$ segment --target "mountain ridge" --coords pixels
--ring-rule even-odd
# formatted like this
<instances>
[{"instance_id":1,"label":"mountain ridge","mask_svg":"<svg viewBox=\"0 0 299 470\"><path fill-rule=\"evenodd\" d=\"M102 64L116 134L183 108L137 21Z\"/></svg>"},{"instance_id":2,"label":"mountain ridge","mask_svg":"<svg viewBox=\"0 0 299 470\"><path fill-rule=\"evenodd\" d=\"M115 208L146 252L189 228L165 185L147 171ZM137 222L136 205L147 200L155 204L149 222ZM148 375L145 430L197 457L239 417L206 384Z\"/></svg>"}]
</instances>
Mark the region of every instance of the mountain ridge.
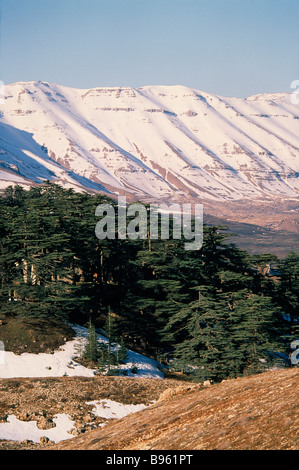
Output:
<instances>
[{"instance_id":1,"label":"mountain ridge","mask_svg":"<svg viewBox=\"0 0 299 470\"><path fill-rule=\"evenodd\" d=\"M19 82L5 87L5 98L1 114L0 144L1 148L0 169L5 172L20 177L35 183L47 177L74 184L74 178L78 185L84 188L114 193L118 192L161 199L173 198L178 199L240 200L247 197L257 199L272 195L274 184L276 195L287 198L297 198L299 189L298 181L299 125L296 107L292 104L289 95L284 93L255 95L246 99L222 97L182 86L149 86L138 88L123 87L78 89L41 82ZM18 157L24 138L27 146L25 154L47 169L38 177L17 163ZM16 148L11 148L13 140Z\"/></svg>"},{"instance_id":2,"label":"mountain ridge","mask_svg":"<svg viewBox=\"0 0 299 470\"><path fill-rule=\"evenodd\" d=\"M285 220L286 225L297 231L299 222L296 218L296 204L299 200L299 107L293 104L289 93L266 93L243 98L224 97L183 86L103 87L80 89L39 81L6 84L4 99L0 111L0 191L12 184L27 186L38 185L50 180L77 191L99 192L114 197L125 195L129 201L195 203L204 204L206 212L216 216L234 218L246 223L271 224Z\"/></svg>"}]
</instances>

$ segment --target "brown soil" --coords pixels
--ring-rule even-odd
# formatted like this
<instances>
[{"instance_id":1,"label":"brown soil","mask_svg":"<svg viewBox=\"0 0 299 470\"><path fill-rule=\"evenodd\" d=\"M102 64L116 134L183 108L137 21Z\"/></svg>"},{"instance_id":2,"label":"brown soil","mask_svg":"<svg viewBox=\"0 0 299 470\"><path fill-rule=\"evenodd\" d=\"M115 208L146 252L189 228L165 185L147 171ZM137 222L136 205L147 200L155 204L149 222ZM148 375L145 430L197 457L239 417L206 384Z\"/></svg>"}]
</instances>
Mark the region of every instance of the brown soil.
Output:
<instances>
[{"instance_id":1,"label":"brown soil","mask_svg":"<svg viewBox=\"0 0 299 470\"><path fill-rule=\"evenodd\" d=\"M86 402L108 398L125 404L150 404L157 399L167 389L176 388L180 382L176 380L166 379L140 379L120 377L96 376L91 378L79 377L22 378L0 379L0 422L6 422L9 415L15 415L19 420L28 421L36 421L39 429L48 429L53 427L53 417L59 413L66 413L76 423L72 434L79 435L108 421L92 414L93 405L86 405ZM30 442L15 442L2 440L0 444L0 450L11 450L40 449L41 445Z\"/></svg>"},{"instance_id":2,"label":"brown soil","mask_svg":"<svg viewBox=\"0 0 299 470\"><path fill-rule=\"evenodd\" d=\"M298 403L299 369L295 367L227 381L206 387L176 380L167 379L163 380L104 377L84 378L80 377L7 379L0 379L0 421L5 422L8 414L14 414L21 420L36 420L41 429L50 428L53 416L58 413L66 413L75 421L74 438L55 444L47 443L42 445L29 442L0 441L0 449L7 450L158 450L299 450L299 416ZM102 428L97 427L105 420L96 417L92 412L92 406L86 404L87 401L97 400L107 398L120 402L134 404L143 403L149 405L147 409L118 420L111 420Z\"/></svg>"},{"instance_id":3,"label":"brown soil","mask_svg":"<svg viewBox=\"0 0 299 470\"><path fill-rule=\"evenodd\" d=\"M217 203L204 202L204 222L210 225L225 225L228 229L228 233L232 233L238 235L229 239L229 242L235 243L238 247L252 254L271 253L283 259L291 251L299 252L299 223L298 210L299 204L298 200L288 201L271 199L263 202L253 201L249 201Z\"/></svg>"},{"instance_id":4,"label":"brown soil","mask_svg":"<svg viewBox=\"0 0 299 470\"><path fill-rule=\"evenodd\" d=\"M30 421L35 420L39 429L48 429L54 426L53 417L59 413L66 413L75 423L72 433L75 437L55 445L24 442L0 441L0 450L36 450L40 449L71 450L143 450L147 449L172 450L209 450L214 449L241 450L299 450L299 414L298 407L299 367L293 367L223 382L207 387L172 378L162 380L119 377L97 376L91 378L79 377L22 378L0 379L0 422L6 422L9 415L15 415L19 420ZM28 352L50 351L72 336L72 331L63 324L50 326L48 320L44 325L41 321L4 319L0 327L0 339L5 342L6 350L22 353L25 345ZM106 398L126 404L149 404L147 409L116 421L106 421L92 414L93 406L85 403ZM28 335L24 343L22 335ZM104 421L107 426L99 427Z\"/></svg>"},{"instance_id":5,"label":"brown soil","mask_svg":"<svg viewBox=\"0 0 299 470\"><path fill-rule=\"evenodd\" d=\"M49 448L59 450L217 450L299 450L299 417L298 402L299 368L292 368L269 372L258 375L226 381L206 388L200 387L183 389L179 386L177 395L171 396L174 392L164 394L159 401L143 411L128 416L99 429L94 429L83 435L60 443Z\"/></svg>"}]
</instances>

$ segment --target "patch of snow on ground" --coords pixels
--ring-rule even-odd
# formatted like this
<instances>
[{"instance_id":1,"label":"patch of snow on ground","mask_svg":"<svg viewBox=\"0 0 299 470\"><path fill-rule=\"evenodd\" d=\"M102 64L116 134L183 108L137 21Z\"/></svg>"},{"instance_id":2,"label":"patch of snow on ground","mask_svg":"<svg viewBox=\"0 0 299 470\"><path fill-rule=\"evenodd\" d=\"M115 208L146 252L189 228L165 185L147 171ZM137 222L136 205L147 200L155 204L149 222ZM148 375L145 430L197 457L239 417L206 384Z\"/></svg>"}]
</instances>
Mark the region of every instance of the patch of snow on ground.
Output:
<instances>
[{"instance_id":1,"label":"patch of snow on ground","mask_svg":"<svg viewBox=\"0 0 299 470\"><path fill-rule=\"evenodd\" d=\"M37 354L26 353L18 355L8 351L1 351L0 364L0 378L43 377L81 376L92 377L96 374L97 369L89 369L76 362L78 342L86 337L88 329L72 325L76 335L75 339L67 342L52 354L41 353ZM6 423L0 423L0 439L20 442L26 439L39 443L41 437L45 436L56 443L60 441L75 437L68 432L75 426L67 414L57 414L53 420L55 427L47 430L39 430L35 421L28 422L20 421L13 415L9 415ZM144 378L163 379L164 375L159 369L159 363L147 357L133 351L128 350L128 358L125 364L121 364L118 368L125 373L127 377ZM107 419L119 419L129 414L145 409L147 406L143 404L134 405L130 404L123 404L106 399L87 403L95 406L93 413ZM98 342L108 342L106 337L99 335ZM131 371L132 367L136 368L136 374Z\"/></svg>"},{"instance_id":2,"label":"patch of snow on ground","mask_svg":"<svg viewBox=\"0 0 299 470\"><path fill-rule=\"evenodd\" d=\"M2 351L0 365L0 378L42 377L61 377L65 375L70 376L78 376L91 377L95 375L97 371L96 369L88 369L77 362L74 358L78 355L77 348L79 339L87 336L87 329L83 327L71 325L77 335L74 340L67 342L52 354L43 353L37 354L25 353L18 355L8 351ZM128 350L128 358L125 364L121 364L118 368L122 371L129 377L163 379L164 375L159 368L158 362L133 351ZM99 342L108 342L106 337L99 335ZM133 366L136 366L137 373L132 373Z\"/></svg>"},{"instance_id":3,"label":"patch of snow on ground","mask_svg":"<svg viewBox=\"0 0 299 470\"><path fill-rule=\"evenodd\" d=\"M54 428L43 430L38 429L36 421L25 422L19 420L13 415L9 415L6 423L0 423L0 439L15 441L22 441L26 439L38 443L40 442L40 438L44 436L48 438L56 443L60 441L72 438L74 436L68 433L74 426L74 422L65 414L57 414L53 421L56 425Z\"/></svg>"},{"instance_id":4,"label":"patch of snow on ground","mask_svg":"<svg viewBox=\"0 0 299 470\"><path fill-rule=\"evenodd\" d=\"M93 413L97 416L107 419L121 419L129 414L137 412L147 408L147 406L143 404L139 404L135 405L131 404L124 404L114 401L107 399L104 400L87 402L87 403L95 406Z\"/></svg>"},{"instance_id":5,"label":"patch of snow on ground","mask_svg":"<svg viewBox=\"0 0 299 470\"><path fill-rule=\"evenodd\" d=\"M42 430L38 429L36 421L25 422L17 419L14 415L8 415L6 423L0 423L0 440L8 440L21 442L25 440L29 440L39 444L41 437L46 437L50 440L56 443L64 440L73 438L75 436L69 433L74 426L75 422L70 419L68 415L64 414L58 414L52 419L56 426L50 429ZM97 416L107 419L120 419L130 414L147 408L147 405L141 404L136 405L130 404L123 404L112 400L107 399L103 400L86 402L89 404L94 405L93 413ZM99 426L106 426L103 424Z\"/></svg>"}]
</instances>

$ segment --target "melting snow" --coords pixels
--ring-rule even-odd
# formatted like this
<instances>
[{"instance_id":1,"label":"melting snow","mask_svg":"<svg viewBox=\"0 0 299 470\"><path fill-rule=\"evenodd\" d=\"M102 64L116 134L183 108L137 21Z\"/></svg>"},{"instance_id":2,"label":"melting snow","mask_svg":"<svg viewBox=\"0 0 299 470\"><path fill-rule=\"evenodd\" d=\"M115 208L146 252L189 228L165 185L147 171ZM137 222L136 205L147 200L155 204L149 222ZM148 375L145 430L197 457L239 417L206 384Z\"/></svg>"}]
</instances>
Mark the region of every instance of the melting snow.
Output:
<instances>
[{"instance_id":1,"label":"melting snow","mask_svg":"<svg viewBox=\"0 0 299 470\"><path fill-rule=\"evenodd\" d=\"M56 443L59 441L75 437L68 433L74 426L74 422L65 414L57 414L53 421L57 425L53 428L46 430L42 430L38 429L36 421L25 422L19 420L13 415L9 415L6 423L0 423L0 439L16 441L30 440L39 443L42 436L48 437L48 438Z\"/></svg>"},{"instance_id":2,"label":"melting snow","mask_svg":"<svg viewBox=\"0 0 299 470\"><path fill-rule=\"evenodd\" d=\"M65 375L91 377L95 375L96 370L87 368L81 365L74 360L77 354L77 349L79 338L84 338L87 333L86 327L72 326L77 335L74 340L67 342L58 350L51 354L42 353L38 354L32 354L26 353L19 355L6 351L2 351L0 363L0 378L41 377L60 377ZM18 420L14 415L9 415L6 423L0 423L0 439L17 441L30 440L34 442L40 442L40 438L44 436L55 442L75 437L68 432L75 426L67 414L57 414L53 420L56 426L50 429L39 430L35 421L26 422ZM147 378L160 379L164 377L158 367L159 363L138 353L128 350L128 361L118 368L126 372L126 376L138 378ZM141 404L136 405L119 403L111 400L100 400L86 403L94 405L94 414L107 419L118 419L147 407ZM103 336L99 335L99 342L105 342L109 341ZM131 370L133 365L137 367L137 373L133 374Z\"/></svg>"},{"instance_id":3,"label":"melting snow","mask_svg":"<svg viewBox=\"0 0 299 470\"><path fill-rule=\"evenodd\" d=\"M93 413L97 416L108 419L120 419L132 413L143 410L148 407L143 404L139 404L135 405L131 404L124 404L107 399L104 400L87 402L87 403L95 406Z\"/></svg>"},{"instance_id":4,"label":"melting snow","mask_svg":"<svg viewBox=\"0 0 299 470\"><path fill-rule=\"evenodd\" d=\"M50 354L43 353L37 354L25 353L18 355L8 351L2 351L0 365L0 378L43 377L81 376L87 377L91 377L95 375L97 371L96 369L89 369L78 363L74 358L78 355L77 348L80 337L85 337L88 329L77 326L72 326L77 335L74 340L66 342L62 347ZM129 350L127 362L119 366L120 371L125 372L126 376L140 378L148 378L161 379L165 377L159 369L159 363L158 362L140 354ZM99 342L107 342L108 340L103 336L99 335ZM137 371L134 375L131 370L134 365Z\"/></svg>"},{"instance_id":5,"label":"melting snow","mask_svg":"<svg viewBox=\"0 0 299 470\"><path fill-rule=\"evenodd\" d=\"M56 426L45 430L38 429L36 421L25 422L18 419L13 415L9 415L6 423L0 423L0 439L20 442L24 440L28 440L39 443L41 437L46 437L55 443L75 437L70 432L74 426L75 422L70 419L68 415L64 414L58 414L52 419ZM147 408L147 406L143 404L134 405L132 404L124 404L107 399L105 400L87 402L87 404L94 405L93 413L97 416L107 419L120 419L130 414ZM100 425L104 426L105 424Z\"/></svg>"}]
</instances>

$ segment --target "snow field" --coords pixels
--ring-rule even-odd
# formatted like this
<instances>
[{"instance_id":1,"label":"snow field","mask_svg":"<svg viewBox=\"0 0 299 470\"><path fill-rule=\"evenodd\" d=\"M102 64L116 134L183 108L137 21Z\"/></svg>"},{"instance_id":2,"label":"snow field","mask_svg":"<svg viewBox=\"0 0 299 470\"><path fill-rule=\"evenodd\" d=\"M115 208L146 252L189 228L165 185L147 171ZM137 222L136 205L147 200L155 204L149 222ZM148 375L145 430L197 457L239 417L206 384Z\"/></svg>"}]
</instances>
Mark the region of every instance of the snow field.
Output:
<instances>
[{"instance_id":1,"label":"snow field","mask_svg":"<svg viewBox=\"0 0 299 470\"><path fill-rule=\"evenodd\" d=\"M80 90L42 82L22 82L6 86L6 97L0 122L0 149L3 162L0 166L6 174L1 183L4 187L4 179L14 180L13 171L36 182L53 178L71 185L102 189L104 185L116 192L121 188L139 195L143 193L157 198L171 195L186 185L192 188L198 196L213 199L238 199L275 194L284 197L296 197L298 188L298 136L299 130L298 107L294 106L288 93L259 95L245 99L222 97L181 86L150 86L134 89L126 87ZM48 148L48 156L40 147Z\"/></svg>"}]
</instances>

